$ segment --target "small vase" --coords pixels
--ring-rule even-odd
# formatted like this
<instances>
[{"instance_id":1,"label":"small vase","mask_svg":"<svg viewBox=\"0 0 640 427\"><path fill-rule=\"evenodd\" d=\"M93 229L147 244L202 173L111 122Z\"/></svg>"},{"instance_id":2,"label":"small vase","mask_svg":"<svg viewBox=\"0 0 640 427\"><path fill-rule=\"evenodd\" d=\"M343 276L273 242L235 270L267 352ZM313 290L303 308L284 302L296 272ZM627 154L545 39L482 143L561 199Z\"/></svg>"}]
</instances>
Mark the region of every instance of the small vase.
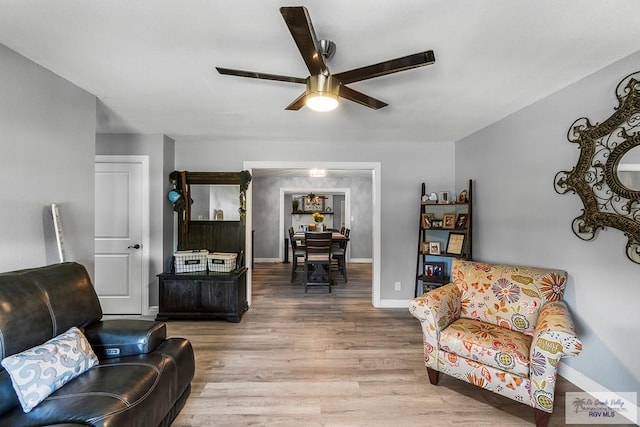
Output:
<instances>
[{"instance_id":1,"label":"small vase","mask_svg":"<svg viewBox=\"0 0 640 427\"><path fill-rule=\"evenodd\" d=\"M316 223L316 231L324 231L324 224L322 223Z\"/></svg>"}]
</instances>

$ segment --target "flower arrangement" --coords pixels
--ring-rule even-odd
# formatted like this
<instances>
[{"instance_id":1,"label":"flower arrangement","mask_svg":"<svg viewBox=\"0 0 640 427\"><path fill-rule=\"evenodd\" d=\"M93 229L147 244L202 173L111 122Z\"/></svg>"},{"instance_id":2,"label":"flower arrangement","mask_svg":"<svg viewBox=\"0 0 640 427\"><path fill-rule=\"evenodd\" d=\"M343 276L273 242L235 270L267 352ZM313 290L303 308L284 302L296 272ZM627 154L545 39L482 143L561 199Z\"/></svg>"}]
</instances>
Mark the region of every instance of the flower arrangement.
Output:
<instances>
[{"instance_id":1,"label":"flower arrangement","mask_svg":"<svg viewBox=\"0 0 640 427\"><path fill-rule=\"evenodd\" d=\"M325 217L324 215L318 212L314 212L312 215L313 218L316 223L321 223L324 221Z\"/></svg>"}]
</instances>

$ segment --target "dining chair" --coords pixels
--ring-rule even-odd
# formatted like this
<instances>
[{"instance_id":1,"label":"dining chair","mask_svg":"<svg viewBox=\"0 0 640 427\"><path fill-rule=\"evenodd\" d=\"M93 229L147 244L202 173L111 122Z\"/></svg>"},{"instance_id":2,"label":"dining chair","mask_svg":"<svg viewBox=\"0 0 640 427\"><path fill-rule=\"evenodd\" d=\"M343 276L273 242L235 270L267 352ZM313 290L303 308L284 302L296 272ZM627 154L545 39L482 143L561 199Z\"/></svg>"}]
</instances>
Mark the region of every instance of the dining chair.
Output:
<instances>
[{"instance_id":1,"label":"dining chair","mask_svg":"<svg viewBox=\"0 0 640 427\"><path fill-rule=\"evenodd\" d=\"M332 282L331 265L331 258L332 236L332 232L307 232L305 235L305 284L305 294L310 286L327 286L330 293L331 291Z\"/></svg>"},{"instance_id":2,"label":"dining chair","mask_svg":"<svg viewBox=\"0 0 640 427\"><path fill-rule=\"evenodd\" d=\"M292 264L291 277L290 281L293 283L297 272L299 267L303 267L301 263L299 265L299 260L303 262L306 254L304 246L299 244L294 238L295 231L292 226L289 229L290 242L292 254Z\"/></svg>"},{"instance_id":3,"label":"dining chair","mask_svg":"<svg viewBox=\"0 0 640 427\"><path fill-rule=\"evenodd\" d=\"M332 246L332 261L335 261L334 265L335 269L341 274L346 284L348 281L347 269L346 260L346 255L347 247L349 240L347 239L345 240L334 240ZM348 238L347 230L344 230L343 234Z\"/></svg>"}]
</instances>

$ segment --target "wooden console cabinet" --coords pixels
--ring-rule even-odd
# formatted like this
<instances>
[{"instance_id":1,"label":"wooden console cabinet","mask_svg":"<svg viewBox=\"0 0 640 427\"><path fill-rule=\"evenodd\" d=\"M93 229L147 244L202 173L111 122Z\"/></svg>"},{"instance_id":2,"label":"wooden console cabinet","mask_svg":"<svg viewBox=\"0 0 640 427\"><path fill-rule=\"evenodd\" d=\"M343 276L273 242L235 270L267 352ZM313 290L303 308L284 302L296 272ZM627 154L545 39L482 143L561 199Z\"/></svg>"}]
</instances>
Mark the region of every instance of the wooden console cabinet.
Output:
<instances>
[{"instance_id":1,"label":"wooden console cabinet","mask_svg":"<svg viewBox=\"0 0 640 427\"><path fill-rule=\"evenodd\" d=\"M238 271L227 273L200 272L188 273L165 273L159 274L159 310L156 320L163 321L170 319L222 319L232 322L240 322L242 316L248 308L246 293L246 276L247 268L243 267Z\"/></svg>"}]
</instances>

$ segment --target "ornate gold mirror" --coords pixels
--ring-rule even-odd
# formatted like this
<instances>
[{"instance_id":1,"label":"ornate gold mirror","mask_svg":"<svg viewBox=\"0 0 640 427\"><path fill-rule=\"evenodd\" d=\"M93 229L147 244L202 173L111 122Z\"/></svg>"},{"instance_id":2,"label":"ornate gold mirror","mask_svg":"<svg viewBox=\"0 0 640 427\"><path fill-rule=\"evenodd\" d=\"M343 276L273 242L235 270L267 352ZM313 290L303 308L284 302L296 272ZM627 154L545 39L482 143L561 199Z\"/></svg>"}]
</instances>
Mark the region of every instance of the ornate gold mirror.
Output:
<instances>
[{"instance_id":1,"label":"ornate gold mirror","mask_svg":"<svg viewBox=\"0 0 640 427\"><path fill-rule=\"evenodd\" d=\"M640 263L640 72L635 72L622 79L615 90L619 105L614 110L613 114L602 123L593 125L587 118L581 118L575 121L569 130L567 138L570 142L579 144L580 155L576 166L570 171L560 171L554 179L555 190L560 194L571 192L578 194L584 206L583 213L572 221L573 233L583 240L591 240L595 238L598 230L607 227L615 228L623 232L628 239L626 246L626 255L632 262Z\"/></svg>"}]
</instances>

